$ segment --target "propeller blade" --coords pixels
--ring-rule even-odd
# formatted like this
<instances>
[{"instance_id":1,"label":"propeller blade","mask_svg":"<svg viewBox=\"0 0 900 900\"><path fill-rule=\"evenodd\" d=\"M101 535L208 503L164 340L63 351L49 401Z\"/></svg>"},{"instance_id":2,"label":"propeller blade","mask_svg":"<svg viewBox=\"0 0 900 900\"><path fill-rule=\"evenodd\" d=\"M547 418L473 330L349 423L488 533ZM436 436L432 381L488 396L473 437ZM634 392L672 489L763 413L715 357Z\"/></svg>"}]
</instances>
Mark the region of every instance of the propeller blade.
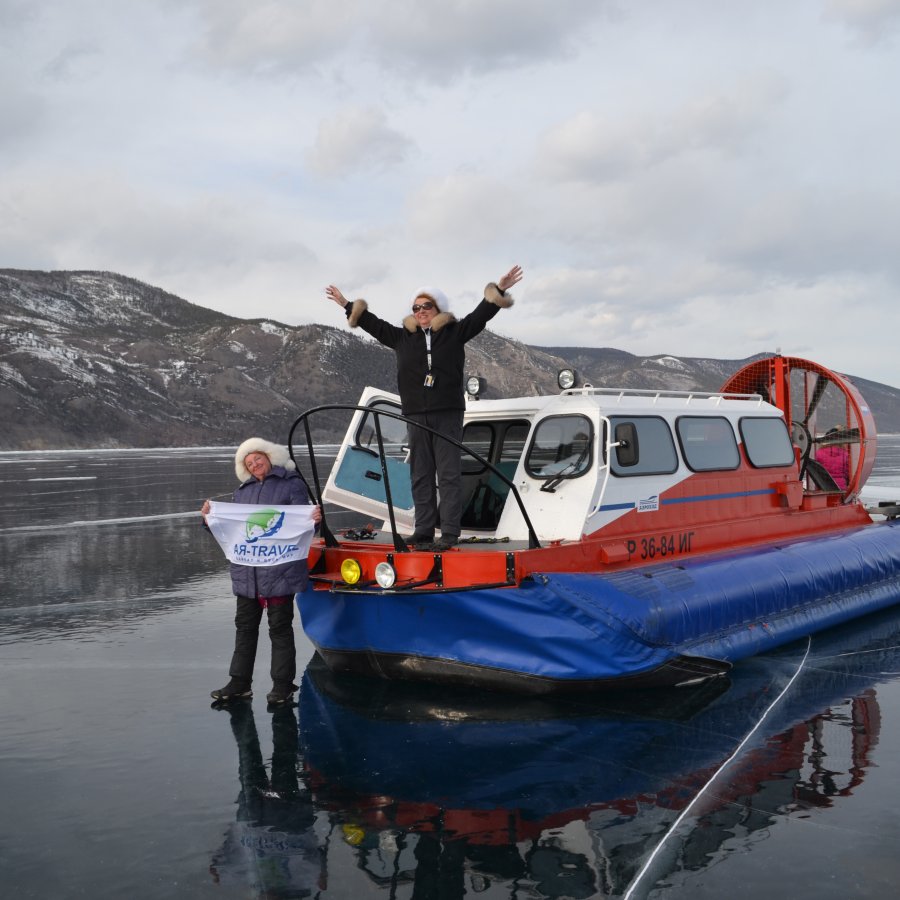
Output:
<instances>
[{"instance_id":1,"label":"propeller blade","mask_svg":"<svg viewBox=\"0 0 900 900\"><path fill-rule=\"evenodd\" d=\"M813 415L828 385L829 381L826 376L819 374L814 385L813 392L803 423L804 425L808 425L810 417Z\"/></svg>"}]
</instances>

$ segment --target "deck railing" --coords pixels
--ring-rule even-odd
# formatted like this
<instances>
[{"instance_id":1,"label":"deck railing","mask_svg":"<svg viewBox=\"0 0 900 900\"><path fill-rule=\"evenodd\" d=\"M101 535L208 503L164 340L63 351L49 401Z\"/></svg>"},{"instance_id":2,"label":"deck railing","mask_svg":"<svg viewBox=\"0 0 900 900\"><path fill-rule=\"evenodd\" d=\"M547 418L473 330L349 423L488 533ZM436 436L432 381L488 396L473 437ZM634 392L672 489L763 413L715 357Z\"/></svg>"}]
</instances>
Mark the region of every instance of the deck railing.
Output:
<instances>
[{"instance_id":1,"label":"deck railing","mask_svg":"<svg viewBox=\"0 0 900 900\"><path fill-rule=\"evenodd\" d=\"M766 401L760 394L755 393L751 394L715 391L711 392L703 391L686 391L597 387L588 384L578 388L571 388L561 392L561 396L606 396L618 402L625 399L639 397L654 401L666 399L684 400L687 405L696 400L712 400L718 402L733 400L746 401L757 401L760 405Z\"/></svg>"},{"instance_id":2,"label":"deck railing","mask_svg":"<svg viewBox=\"0 0 900 900\"><path fill-rule=\"evenodd\" d=\"M291 459L297 464L294 449L294 436L299 426L303 426L315 490L315 497L322 507L321 533L327 547L341 546L329 527L324 506L321 502L322 491L309 422L311 416L317 413L339 411L363 412L372 415L380 465L385 491L385 499L394 547L397 552L409 552L409 548L397 530L380 418L384 416L401 422L409 427L421 429L452 444L487 468L507 485L524 519L529 537L529 549L535 549L541 546L518 490L508 476L482 456L461 442L449 437L426 425L414 421L400 414L369 406L333 404L311 408L300 415L291 426L288 438L288 448Z\"/></svg>"}]
</instances>

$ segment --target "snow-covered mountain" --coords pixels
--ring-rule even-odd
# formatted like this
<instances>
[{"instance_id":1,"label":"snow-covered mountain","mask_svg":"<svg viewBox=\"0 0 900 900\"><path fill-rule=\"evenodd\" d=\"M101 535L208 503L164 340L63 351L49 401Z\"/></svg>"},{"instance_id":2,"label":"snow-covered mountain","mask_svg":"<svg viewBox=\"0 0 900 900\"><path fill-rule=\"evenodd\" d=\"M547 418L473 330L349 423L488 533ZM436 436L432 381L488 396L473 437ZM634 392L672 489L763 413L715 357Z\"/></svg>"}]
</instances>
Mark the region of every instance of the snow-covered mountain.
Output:
<instances>
[{"instance_id":1,"label":"snow-covered mountain","mask_svg":"<svg viewBox=\"0 0 900 900\"><path fill-rule=\"evenodd\" d=\"M294 327L263 319L242 320L206 309L128 277L106 272L38 272L0 268L0 449L205 445L234 444L253 434L284 440L295 417L306 408L329 403L355 404L366 383L390 389L395 385L394 353L345 327L310 325ZM468 371L486 379L488 397L555 391L556 372L563 366L575 366L581 378L595 385L716 390L743 362L661 356L645 358L610 349L535 348L486 332L467 346ZM900 391L859 381L883 430L900 431ZM333 438L345 430L342 414L321 421L316 438Z\"/></svg>"}]
</instances>

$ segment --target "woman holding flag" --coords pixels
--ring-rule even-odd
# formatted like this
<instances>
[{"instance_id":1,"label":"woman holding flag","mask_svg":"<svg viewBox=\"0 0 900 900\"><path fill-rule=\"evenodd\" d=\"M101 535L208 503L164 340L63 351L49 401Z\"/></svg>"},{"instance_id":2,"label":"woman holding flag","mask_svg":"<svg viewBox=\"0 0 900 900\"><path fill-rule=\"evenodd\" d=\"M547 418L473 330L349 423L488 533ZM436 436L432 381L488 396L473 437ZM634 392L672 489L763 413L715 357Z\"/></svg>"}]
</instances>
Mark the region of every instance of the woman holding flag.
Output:
<instances>
[{"instance_id":1,"label":"woman holding flag","mask_svg":"<svg viewBox=\"0 0 900 900\"><path fill-rule=\"evenodd\" d=\"M250 564L238 563L230 554L232 587L236 596L235 643L229 673L231 677L227 685L210 693L216 702L252 697L252 680L262 613L266 609L271 643L271 674L273 686L266 699L271 705L279 705L290 702L295 691L296 660L293 627L294 595L306 588L308 573L305 555L287 562L273 564L254 553L246 556ZM271 507L299 505L308 506L310 502L307 489L285 447L254 437L243 442L235 453L235 470L240 486L234 491L233 502L237 504ZM235 550L261 550L265 545L252 544L271 533L250 522L257 516L247 520L246 544L235 545L232 538L227 539ZM222 544L224 531L216 520L218 505L206 500L201 509L204 520ZM312 523L321 521L321 510L316 506L309 511ZM284 513L274 520L279 527L284 518Z\"/></svg>"}]
</instances>

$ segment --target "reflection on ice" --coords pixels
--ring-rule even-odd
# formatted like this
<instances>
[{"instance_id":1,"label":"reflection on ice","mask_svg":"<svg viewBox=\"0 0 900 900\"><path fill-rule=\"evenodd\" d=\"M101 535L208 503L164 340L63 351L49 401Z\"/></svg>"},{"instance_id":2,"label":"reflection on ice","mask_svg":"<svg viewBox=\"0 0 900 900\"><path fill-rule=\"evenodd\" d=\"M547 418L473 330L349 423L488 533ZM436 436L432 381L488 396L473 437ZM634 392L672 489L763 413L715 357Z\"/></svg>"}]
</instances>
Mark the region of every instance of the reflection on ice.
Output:
<instances>
[{"instance_id":1,"label":"reflection on ice","mask_svg":"<svg viewBox=\"0 0 900 900\"><path fill-rule=\"evenodd\" d=\"M315 813L299 782L297 765L298 751L297 718L293 708L278 708L271 716L273 753L268 771L264 761L251 703L242 701L222 708L229 715L231 730L237 746L238 776L240 785L235 822L230 825L223 845L214 855L209 870L215 884L251 887L256 896L299 896L294 889L303 884L311 893L315 886L323 886L323 855L320 850L320 836L316 831Z\"/></svg>"},{"instance_id":2,"label":"reflection on ice","mask_svg":"<svg viewBox=\"0 0 900 900\"><path fill-rule=\"evenodd\" d=\"M894 613L818 639L802 670L803 647L738 667L729 685L710 685L704 693L654 692L654 696L622 694L592 703L465 695L335 677L313 661L303 681L300 710L301 751L310 802L330 819L329 840L320 846L330 880L340 896L347 853L374 886L429 883L451 897L490 883L503 885L505 896L646 896L654 884L679 883L687 873L701 871L730 849L739 849L781 818L807 816L852 795L865 778L880 727L877 685L883 671L900 666L900 622Z\"/></svg>"},{"instance_id":3,"label":"reflection on ice","mask_svg":"<svg viewBox=\"0 0 900 900\"><path fill-rule=\"evenodd\" d=\"M232 634L227 565L195 515L202 498L229 493L235 484L229 448L206 451L2 454L6 469L0 500L0 733L0 776L7 828L0 831L5 891L11 896L106 893L140 899L176 896L355 897L616 897L713 898L894 896L897 873L896 749L900 705L900 609L815 638L802 672L734 761L688 809L796 672L806 645L738 665L731 678L696 690L547 701L338 680L313 667L305 674L298 709L268 713L260 696L242 709L210 712L207 690L220 682L221 657ZM900 440L882 442L874 482L885 485L884 499L900 498Z\"/></svg>"}]
</instances>

